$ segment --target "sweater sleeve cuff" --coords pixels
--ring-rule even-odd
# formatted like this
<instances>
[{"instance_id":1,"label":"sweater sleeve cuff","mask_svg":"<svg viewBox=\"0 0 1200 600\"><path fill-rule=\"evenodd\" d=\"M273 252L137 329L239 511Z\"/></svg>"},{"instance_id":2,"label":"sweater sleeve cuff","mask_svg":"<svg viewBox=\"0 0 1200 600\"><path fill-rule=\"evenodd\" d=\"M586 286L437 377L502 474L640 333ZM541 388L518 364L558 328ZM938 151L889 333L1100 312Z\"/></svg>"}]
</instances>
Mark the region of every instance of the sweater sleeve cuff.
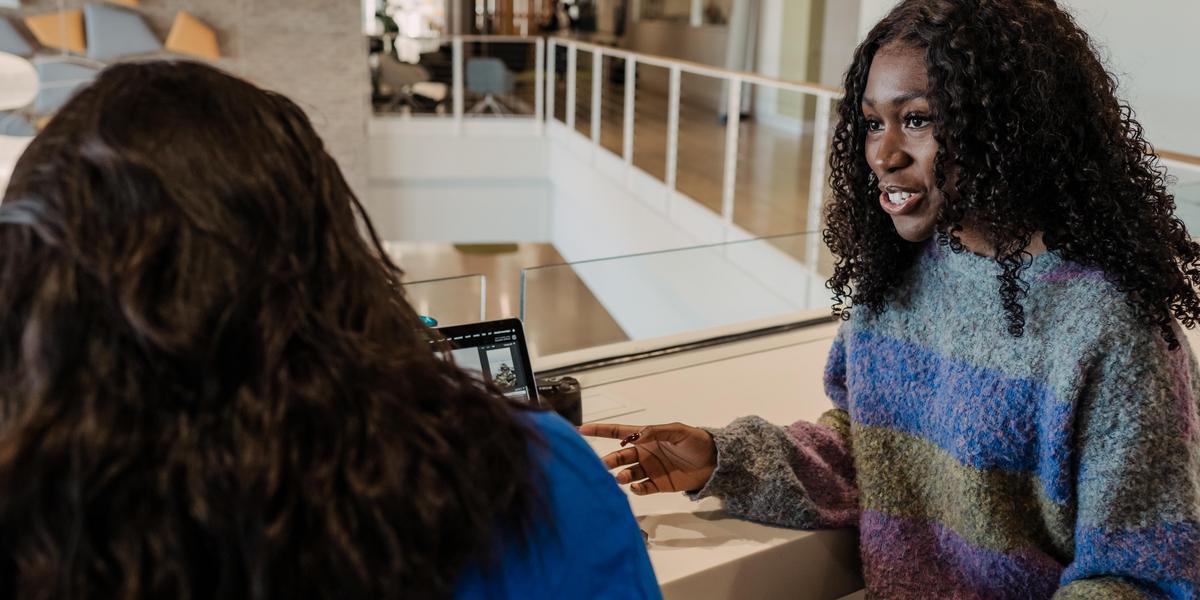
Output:
<instances>
[{"instance_id":1,"label":"sweater sleeve cuff","mask_svg":"<svg viewBox=\"0 0 1200 600\"><path fill-rule=\"evenodd\" d=\"M711 496L722 497L730 487L730 483L744 477L745 471L743 466L748 454L748 449L752 444L753 438L752 431L767 423L759 417L755 416L740 417L724 428L701 427L710 434L716 447L717 465L709 480L701 489L683 492L694 502Z\"/></svg>"}]
</instances>

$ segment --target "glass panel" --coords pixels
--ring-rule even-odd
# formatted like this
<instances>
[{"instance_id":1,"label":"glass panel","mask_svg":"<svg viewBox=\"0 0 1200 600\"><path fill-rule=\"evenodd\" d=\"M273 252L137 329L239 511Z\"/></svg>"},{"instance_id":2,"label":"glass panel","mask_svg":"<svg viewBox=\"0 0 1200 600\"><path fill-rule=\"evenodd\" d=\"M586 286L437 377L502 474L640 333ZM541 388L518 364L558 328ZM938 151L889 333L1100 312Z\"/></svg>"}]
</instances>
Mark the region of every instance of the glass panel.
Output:
<instances>
[{"instance_id":1,"label":"glass panel","mask_svg":"<svg viewBox=\"0 0 1200 600\"><path fill-rule=\"evenodd\" d=\"M567 78L567 69L568 63L567 58L568 50L566 46L559 44L555 44L555 57L554 114L551 116L556 120L565 124L566 120L566 100Z\"/></svg>"},{"instance_id":2,"label":"glass panel","mask_svg":"<svg viewBox=\"0 0 1200 600\"><path fill-rule=\"evenodd\" d=\"M748 85L749 91L743 98L752 102L754 118L744 120L739 128L737 176L735 190L734 223L752 235L767 236L816 229L807 222L813 128L812 117L803 117L814 101L812 96L761 85Z\"/></svg>"},{"instance_id":3,"label":"glass panel","mask_svg":"<svg viewBox=\"0 0 1200 600\"><path fill-rule=\"evenodd\" d=\"M375 112L379 114L413 114L450 116L452 109L453 60L451 43L437 38L408 38L385 35L376 42L378 51L371 54L372 98Z\"/></svg>"},{"instance_id":4,"label":"glass panel","mask_svg":"<svg viewBox=\"0 0 1200 600\"><path fill-rule=\"evenodd\" d=\"M536 68L536 46L530 42L494 42L464 42L464 112L471 116L529 116L535 114Z\"/></svg>"},{"instance_id":5,"label":"glass panel","mask_svg":"<svg viewBox=\"0 0 1200 600\"><path fill-rule=\"evenodd\" d=\"M718 215L722 213L724 161L726 128L722 111L726 84L721 79L687 73L682 73L680 83L680 107L677 162L676 189Z\"/></svg>"},{"instance_id":6,"label":"glass panel","mask_svg":"<svg viewBox=\"0 0 1200 600\"><path fill-rule=\"evenodd\" d=\"M574 315L574 297L593 295L627 340L644 340L790 314L804 310L829 307L830 300L824 285L831 262L818 234L795 234L715 245L534 268L523 271L521 313L527 333L540 339L535 355L542 356L592 347L621 340L613 336L592 338L578 330L592 321Z\"/></svg>"},{"instance_id":7,"label":"glass panel","mask_svg":"<svg viewBox=\"0 0 1200 600\"><path fill-rule=\"evenodd\" d=\"M633 165L660 181L665 181L668 111L669 69L638 63L636 69Z\"/></svg>"},{"instance_id":8,"label":"glass panel","mask_svg":"<svg viewBox=\"0 0 1200 600\"><path fill-rule=\"evenodd\" d=\"M591 135L591 120L593 77L593 53L585 50L577 50L575 106L575 130L589 139Z\"/></svg>"},{"instance_id":9,"label":"glass panel","mask_svg":"<svg viewBox=\"0 0 1200 600\"><path fill-rule=\"evenodd\" d=\"M1200 238L1200 166L1190 169L1178 167L1168 168L1168 174L1176 180L1168 190L1175 195L1177 216L1184 222L1189 232L1193 237Z\"/></svg>"},{"instance_id":10,"label":"glass panel","mask_svg":"<svg viewBox=\"0 0 1200 600\"><path fill-rule=\"evenodd\" d=\"M403 285L406 299L418 314L436 319L439 326L473 323L485 320L486 277L479 275L467 275L465 276L410 282Z\"/></svg>"},{"instance_id":11,"label":"glass panel","mask_svg":"<svg viewBox=\"0 0 1200 600\"><path fill-rule=\"evenodd\" d=\"M601 91L601 146L618 156L623 156L624 114L624 105L626 62L623 58L605 56L602 63L603 71L602 77L604 81Z\"/></svg>"}]
</instances>

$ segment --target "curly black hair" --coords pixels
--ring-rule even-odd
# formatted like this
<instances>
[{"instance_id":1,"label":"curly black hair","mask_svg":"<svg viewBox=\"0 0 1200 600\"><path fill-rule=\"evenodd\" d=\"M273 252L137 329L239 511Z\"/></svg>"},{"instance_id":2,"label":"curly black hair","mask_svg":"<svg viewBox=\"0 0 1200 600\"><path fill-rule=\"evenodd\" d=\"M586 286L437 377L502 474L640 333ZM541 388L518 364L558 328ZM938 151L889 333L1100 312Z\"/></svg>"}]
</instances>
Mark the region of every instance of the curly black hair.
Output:
<instances>
[{"instance_id":1,"label":"curly black hair","mask_svg":"<svg viewBox=\"0 0 1200 600\"><path fill-rule=\"evenodd\" d=\"M507 399L433 354L417 316L403 298L400 271L387 256L356 198L302 110L293 101L197 63L145 62L111 67L63 108L22 155L0 208L0 559L0 598L355 598L450 597L466 564L498 559L496 539L526 539L543 508L530 444L536 434Z\"/></svg>"},{"instance_id":2,"label":"curly black hair","mask_svg":"<svg viewBox=\"0 0 1200 600\"><path fill-rule=\"evenodd\" d=\"M834 313L848 319L849 303L881 312L920 248L902 239L878 204L878 193L864 151L867 128L861 108L872 59L881 48L891 45L924 49L934 133L939 145L935 176L946 200L937 217L938 243L964 252L958 233L968 218L995 250L994 258L1002 268L998 290L1012 336L1023 335L1025 318L1021 301L1029 289L1020 274L1031 258L1025 250L1039 231L1047 248L1076 263L1099 268L1127 297L1127 302L1148 325L1157 326L1171 347L1178 345L1172 319L1190 328L1200 317L1200 249L1174 214L1175 204L1159 162L1129 106L1116 97L1116 78L1105 69L1087 33L1052 0L906 0L875 26L857 49L847 73L830 155L832 198L826 210L825 241L835 257L835 271L826 286L834 292Z\"/></svg>"}]
</instances>

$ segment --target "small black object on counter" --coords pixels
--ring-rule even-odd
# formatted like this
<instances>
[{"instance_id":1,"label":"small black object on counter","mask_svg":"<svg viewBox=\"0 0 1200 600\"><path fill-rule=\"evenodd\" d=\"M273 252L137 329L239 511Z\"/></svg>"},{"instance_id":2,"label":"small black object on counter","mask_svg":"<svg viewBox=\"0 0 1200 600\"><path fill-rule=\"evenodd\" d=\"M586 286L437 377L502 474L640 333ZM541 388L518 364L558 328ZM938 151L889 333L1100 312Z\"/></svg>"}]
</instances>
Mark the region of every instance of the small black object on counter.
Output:
<instances>
[{"instance_id":1,"label":"small black object on counter","mask_svg":"<svg viewBox=\"0 0 1200 600\"><path fill-rule=\"evenodd\" d=\"M539 398L543 405L548 406L572 424L578 426L582 424L581 388L579 382L574 377L564 376L562 377L546 377L537 379L537 390Z\"/></svg>"}]
</instances>

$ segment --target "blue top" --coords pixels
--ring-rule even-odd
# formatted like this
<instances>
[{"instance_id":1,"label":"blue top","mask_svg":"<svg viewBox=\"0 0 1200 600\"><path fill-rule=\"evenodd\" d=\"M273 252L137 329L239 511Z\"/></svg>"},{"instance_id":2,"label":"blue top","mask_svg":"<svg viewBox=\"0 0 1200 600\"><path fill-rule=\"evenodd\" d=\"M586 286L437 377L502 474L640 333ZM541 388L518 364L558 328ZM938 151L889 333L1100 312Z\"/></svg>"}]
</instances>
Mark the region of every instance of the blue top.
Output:
<instances>
[{"instance_id":1,"label":"blue top","mask_svg":"<svg viewBox=\"0 0 1200 600\"><path fill-rule=\"evenodd\" d=\"M515 542L506 544L498 567L488 571L469 566L458 585L456 598L611 598L623 600L658 599L661 595L647 555L643 539L625 496L596 454L570 425L554 412L536 412L527 415L545 440L544 446L534 449L536 463L541 466L542 493L551 514L552 523L538 528L527 548L523 549Z\"/></svg>"}]
</instances>

